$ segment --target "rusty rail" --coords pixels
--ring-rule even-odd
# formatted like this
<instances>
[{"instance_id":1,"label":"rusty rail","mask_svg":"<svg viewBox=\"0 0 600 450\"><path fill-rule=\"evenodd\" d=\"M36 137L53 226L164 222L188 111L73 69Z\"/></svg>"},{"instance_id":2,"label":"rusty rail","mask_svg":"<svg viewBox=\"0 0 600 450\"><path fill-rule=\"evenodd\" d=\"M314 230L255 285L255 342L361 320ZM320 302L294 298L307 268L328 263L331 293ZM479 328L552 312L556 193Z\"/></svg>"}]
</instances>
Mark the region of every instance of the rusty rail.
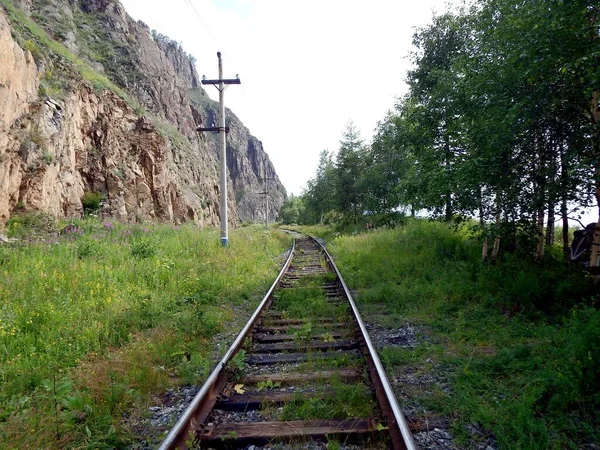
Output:
<instances>
[{"instance_id":1,"label":"rusty rail","mask_svg":"<svg viewBox=\"0 0 600 450\"><path fill-rule=\"evenodd\" d=\"M306 349L322 350L319 357L327 357L336 353L329 350L344 349L349 352L357 352L364 357L369 374L369 378L387 425L392 448L412 450L417 449L407 422L400 409L385 372L350 292L331 256L320 242L310 237L317 245L310 243L309 248L312 253L305 254L302 248L297 252L295 237L289 256L275 281L249 320L186 410L160 446L158 450L168 450L176 448L187 448L187 439L217 439L234 435L235 439L254 438L261 436L272 438L287 438L295 436L323 436L331 434L347 435L363 433L367 434L382 431L373 418L281 421L237 423L220 423L216 432L213 426L204 423L213 406L232 407L244 402L254 405L262 404L262 400L286 402L294 396L278 392L241 396L234 404L219 401L219 395L228 383L227 365L258 325L264 330L270 329L273 334L267 339L261 336L256 347L259 351L248 356L248 364L255 365L301 361L309 354L295 353L269 355L269 351L290 351L296 348L288 335L278 335L277 333L301 327L302 320L283 317L283 313L269 311L269 315L280 314L270 327L262 325L262 314L272 306L274 290L279 286L284 289L301 277L319 272L319 266L313 263L317 253L324 257L327 265L337 278L333 288L326 283L322 288L327 297L329 288L335 301L347 300L350 306L351 317L357 328L354 342L342 339L335 343L314 341L303 344ZM300 372L249 376L245 382L266 380L297 381L330 377L334 375L346 379L354 379L361 376L355 369L338 369L332 371L322 370L316 373L304 374ZM338 333L336 328L344 325L330 318L319 318L317 322L328 325L332 331L329 336L343 337L343 333ZM301 267L302 258L312 260L312 266ZM300 269L291 263L297 253Z\"/></svg>"},{"instance_id":2,"label":"rusty rail","mask_svg":"<svg viewBox=\"0 0 600 450\"><path fill-rule=\"evenodd\" d=\"M311 236L319 245L327 256L328 262L337 275L341 283L351 307L356 321L358 325L363 339L368 349L367 356L370 361L370 370L374 371L372 378L375 384L378 399L388 419L388 425L394 446L394 448L405 448L408 450L416 450L417 448L407 422L398 404L392 388L388 380L382 364L354 301L351 293L333 259L321 242Z\"/></svg>"},{"instance_id":3,"label":"rusty rail","mask_svg":"<svg viewBox=\"0 0 600 450\"><path fill-rule=\"evenodd\" d=\"M159 450L168 450L181 447L184 440L192 433L193 422L194 416L199 407L213 389L214 390L217 379L230 360L237 352L252 329L254 325L271 299L271 296L290 264L293 258L295 249L295 238L294 240L287 259L274 282L251 317L228 350L209 376L200 390L175 425L170 431L159 447Z\"/></svg>"}]
</instances>

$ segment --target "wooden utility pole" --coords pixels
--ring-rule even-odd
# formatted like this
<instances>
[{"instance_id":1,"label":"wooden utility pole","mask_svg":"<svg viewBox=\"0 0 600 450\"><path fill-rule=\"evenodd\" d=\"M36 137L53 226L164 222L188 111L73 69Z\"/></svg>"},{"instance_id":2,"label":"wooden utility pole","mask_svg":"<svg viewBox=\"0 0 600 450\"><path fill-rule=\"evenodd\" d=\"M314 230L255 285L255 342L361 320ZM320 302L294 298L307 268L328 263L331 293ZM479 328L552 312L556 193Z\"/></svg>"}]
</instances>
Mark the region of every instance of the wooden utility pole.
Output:
<instances>
[{"instance_id":1,"label":"wooden utility pole","mask_svg":"<svg viewBox=\"0 0 600 450\"><path fill-rule=\"evenodd\" d=\"M226 135L229 131L229 128L225 126L225 117L224 92L227 86L231 84L241 84L240 78L232 79L223 79L223 73L221 53L217 51L218 63L218 74L219 78L215 80L207 80L203 77L201 83L204 85L214 85L219 91L219 126L206 128L200 127L196 130L200 132L211 131L219 133L220 149L220 208L221 230L221 235L220 239L222 246L228 247L228 216L227 193L227 173L226 150Z\"/></svg>"},{"instance_id":2,"label":"wooden utility pole","mask_svg":"<svg viewBox=\"0 0 600 450\"><path fill-rule=\"evenodd\" d=\"M268 214L269 216L268 203L268 196L269 192L268 185L268 181L275 179L273 178L266 178L266 177L261 179L264 183L264 192L261 192L258 194L265 195L265 229L268 229L269 219Z\"/></svg>"}]
</instances>

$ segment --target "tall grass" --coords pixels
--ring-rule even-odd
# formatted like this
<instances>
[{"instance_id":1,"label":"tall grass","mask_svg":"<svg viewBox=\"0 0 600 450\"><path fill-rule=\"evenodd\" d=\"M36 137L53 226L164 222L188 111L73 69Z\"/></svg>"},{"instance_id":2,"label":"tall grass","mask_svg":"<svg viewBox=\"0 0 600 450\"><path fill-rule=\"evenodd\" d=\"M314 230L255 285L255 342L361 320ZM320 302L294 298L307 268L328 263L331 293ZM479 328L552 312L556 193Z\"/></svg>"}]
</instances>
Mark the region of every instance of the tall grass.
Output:
<instances>
[{"instance_id":1,"label":"tall grass","mask_svg":"<svg viewBox=\"0 0 600 450\"><path fill-rule=\"evenodd\" d=\"M13 248L0 248L0 405L0 442L12 442L16 448L60 448L84 445L113 445L127 436L120 426L123 412L173 383L199 382L210 366L210 340L233 316L232 306L249 302L255 303L275 277L280 263L279 258L288 242L283 234L267 234L259 228L249 227L233 231L230 249L221 249L217 231L199 229L193 226L172 227L165 225L129 226L109 221L84 220L74 223L63 236L48 235L43 243L24 243Z\"/></svg>"},{"instance_id":2,"label":"tall grass","mask_svg":"<svg viewBox=\"0 0 600 450\"><path fill-rule=\"evenodd\" d=\"M426 368L432 366L424 359L434 360L450 374L451 395L439 388L419 399L430 411L456 418L454 434L462 443L472 438L465 425L477 422L494 435L501 448L571 448L600 440L600 317L592 282L582 269L566 266L559 258L535 265L527 256L504 255L496 265L485 265L480 262L480 243L467 228L456 229L438 222L410 221L406 226L393 230L377 230L353 236L338 236L328 246L349 285L358 292L357 299L361 309L368 319L392 327L408 321L418 324L429 334L429 339L414 350L383 349L382 358L391 372L405 366Z\"/></svg>"}]
</instances>

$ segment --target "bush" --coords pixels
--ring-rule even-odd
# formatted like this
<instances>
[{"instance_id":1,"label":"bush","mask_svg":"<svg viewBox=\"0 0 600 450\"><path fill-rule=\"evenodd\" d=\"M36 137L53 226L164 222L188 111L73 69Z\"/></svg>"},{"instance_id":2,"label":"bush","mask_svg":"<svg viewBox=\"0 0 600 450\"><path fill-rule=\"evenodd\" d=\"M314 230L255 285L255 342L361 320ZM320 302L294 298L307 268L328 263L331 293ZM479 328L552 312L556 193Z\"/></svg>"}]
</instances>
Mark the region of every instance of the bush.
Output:
<instances>
[{"instance_id":1,"label":"bush","mask_svg":"<svg viewBox=\"0 0 600 450\"><path fill-rule=\"evenodd\" d=\"M151 257L155 255L156 251L156 245L154 241L150 238L146 236L138 235L133 235L130 239L130 247L132 256L136 258L143 259Z\"/></svg>"},{"instance_id":2,"label":"bush","mask_svg":"<svg viewBox=\"0 0 600 450\"><path fill-rule=\"evenodd\" d=\"M539 401L540 409L551 412L566 411L584 403L590 404L591 408L598 408L600 404L600 311L587 307L574 310L571 315L565 322L564 328L558 337L559 341L555 347L557 366L548 372L546 380L548 384Z\"/></svg>"},{"instance_id":3,"label":"bush","mask_svg":"<svg viewBox=\"0 0 600 450\"><path fill-rule=\"evenodd\" d=\"M104 200L105 196L99 193L90 192L86 192L81 199L83 208L85 213L87 214L95 212L100 208L100 203Z\"/></svg>"},{"instance_id":4,"label":"bush","mask_svg":"<svg viewBox=\"0 0 600 450\"><path fill-rule=\"evenodd\" d=\"M95 240L88 238L83 238L78 241L76 248L76 253L79 259L83 259L83 258L95 256L100 254L101 250L99 242Z\"/></svg>"}]
</instances>

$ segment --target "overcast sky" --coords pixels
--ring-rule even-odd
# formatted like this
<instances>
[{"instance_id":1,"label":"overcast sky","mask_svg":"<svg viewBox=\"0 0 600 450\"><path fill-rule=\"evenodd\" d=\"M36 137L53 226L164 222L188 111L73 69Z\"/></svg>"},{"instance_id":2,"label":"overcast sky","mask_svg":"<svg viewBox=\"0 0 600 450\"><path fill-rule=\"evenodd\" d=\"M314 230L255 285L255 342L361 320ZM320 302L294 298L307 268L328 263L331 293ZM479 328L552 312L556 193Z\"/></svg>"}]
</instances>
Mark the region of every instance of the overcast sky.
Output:
<instances>
[{"instance_id":1,"label":"overcast sky","mask_svg":"<svg viewBox=\"0 0 600 450\"><path fill-rule=\"evenodd\" d=\"M410 65L408 57L414 30L429 23L434 12L442 13L447 9L443 0L170 0L120 0L130 15L145 22L152 28L182 43L185 50L196 57L198 74L217 79L217 50L222 52L225 78L241 77L241 86L232 85L226 91L225 102L262 143L288 193L299 194L308 179L314 175L321 149L336 151L346 123L351 119L366 141L370 141L376 124L394 104L395 98L405 92L405 74ZM207 85L207 92L212 98L218 99L216 88Z\"/></svg>"}]
</instances>

